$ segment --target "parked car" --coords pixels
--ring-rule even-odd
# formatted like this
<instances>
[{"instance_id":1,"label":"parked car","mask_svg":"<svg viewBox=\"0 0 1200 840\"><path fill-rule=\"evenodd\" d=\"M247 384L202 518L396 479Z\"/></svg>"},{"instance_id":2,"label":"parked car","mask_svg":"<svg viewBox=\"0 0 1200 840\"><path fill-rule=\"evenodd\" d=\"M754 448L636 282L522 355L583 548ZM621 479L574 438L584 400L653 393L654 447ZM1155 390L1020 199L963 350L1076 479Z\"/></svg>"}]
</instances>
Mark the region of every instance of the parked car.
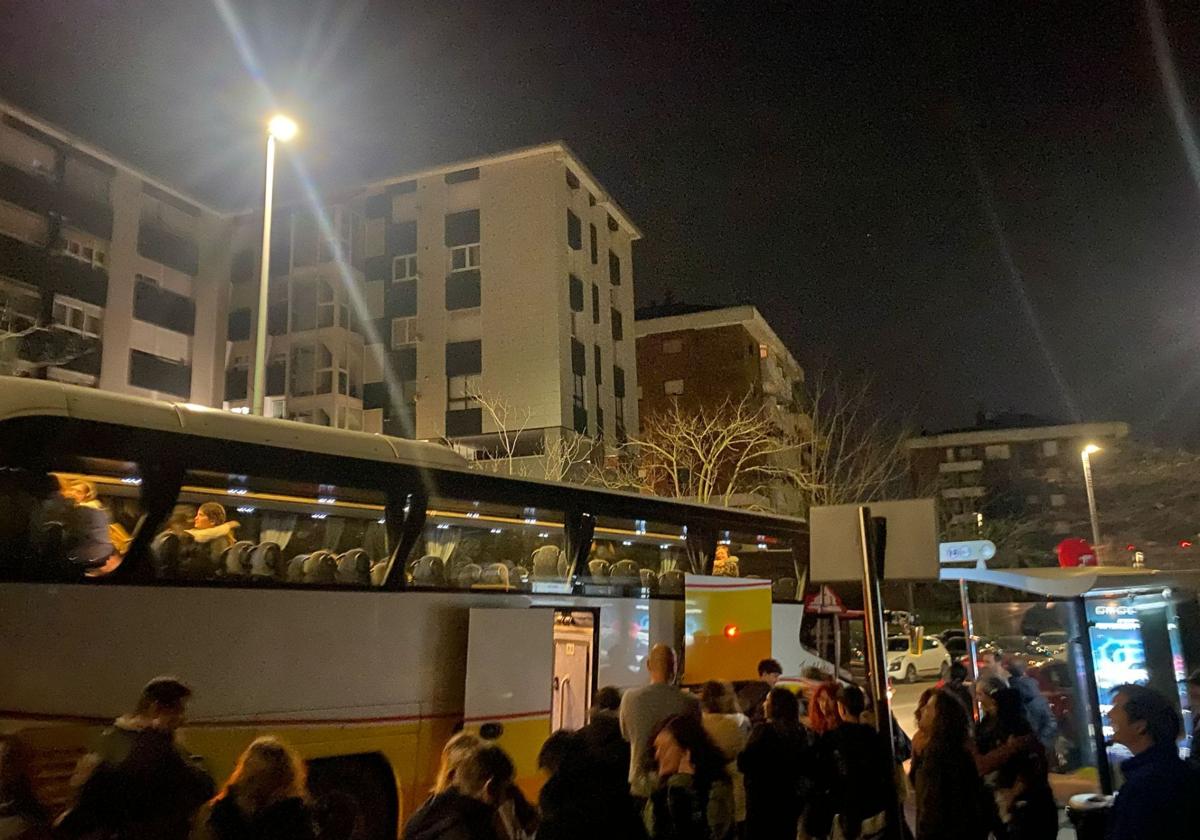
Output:
<instances>
[{"instance_id":1,"label":"parked car","mask_svg":"<svg viewBox=\"0 0 1200 840\"><path fill-rule=\"evenodd\" d=\"M1005 635L995 638L995 649L1000 656L1015 659L1027 667L1037 666L1052 658L1047 649L1040 644L1037 637L1022 635Z\"/></svg>"},{"instance_id":2,"label":"parked car","mask_svg":"<svg viewBox=\"0 0 1200 840\"><path fill-rule=\"evenodd\" d=\"M888 638L888 650L887 654L889 675L901 678L908 683L916 682L919 676L944 678L948 674L951 661L951 657L946 648L935 636L923 636L922 650L919 654L913 650L908 636L893 636Z\"/></svg>"}]
</instances>

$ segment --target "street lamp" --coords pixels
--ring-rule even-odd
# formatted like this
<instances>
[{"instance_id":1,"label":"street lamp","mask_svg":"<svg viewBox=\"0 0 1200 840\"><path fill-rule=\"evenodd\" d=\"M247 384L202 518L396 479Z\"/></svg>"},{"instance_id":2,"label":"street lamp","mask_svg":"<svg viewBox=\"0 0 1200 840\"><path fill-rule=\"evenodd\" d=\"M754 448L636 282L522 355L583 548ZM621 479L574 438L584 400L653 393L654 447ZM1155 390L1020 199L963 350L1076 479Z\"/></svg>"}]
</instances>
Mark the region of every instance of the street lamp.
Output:
<instances>
[{"instance_id":1,"label":"street lamp","mask_svg":"<svg viewBox=\"0 0 1200 840\"><path fill-rule=\"evenodd\" d=\"M283 114L275 114L268 122L265 180L265 190L260 283L255 344L252 397L252 414L259 415L264 414L267 321L270 248L276 139L287 143L297 135L299 128L296 122Z\"/></svg>"},{"instance_id":2,"label":"street lamp","mask_svg":"<svg viewBox=\"0 0 1200 840\"><path fill-rule=\"evenodd\" d=\"M1094 487L1090 460L1090 456L1101 451L1100 447L1094 444L1087 444L1081 451L1081 457L1088 500L1094 551L1099 552L1100 536L1098 517L1094 491Z\"/></svg>"}]
</instances>

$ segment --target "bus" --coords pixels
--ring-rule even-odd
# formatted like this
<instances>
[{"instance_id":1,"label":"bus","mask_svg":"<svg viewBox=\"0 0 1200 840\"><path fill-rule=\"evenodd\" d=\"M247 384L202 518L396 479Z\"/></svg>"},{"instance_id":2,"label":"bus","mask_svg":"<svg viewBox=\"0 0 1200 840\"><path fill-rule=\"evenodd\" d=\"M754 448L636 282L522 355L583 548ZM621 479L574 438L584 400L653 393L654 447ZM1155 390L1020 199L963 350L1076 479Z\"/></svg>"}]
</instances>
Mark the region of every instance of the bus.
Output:
<instances>
[{"instance_id":1,"label":"bus","mask_svg":"<svg viewBox=\"0 0 1200 840\"><path fill-rule=\"evenodd\" d=\"M226 777L243 747L260 734L276 734L295 746L308 762L314 795L336 789L358 801L368 838L392 837L430 789L445 740L464 726L496 741L513 756L523 788L537 790L536 754L550 731L584 725L599 686L630 687L647 681L642 663L651 645L663 641L684 653L684 683L702 679L688 648L702 640L727 646L722 676L752 679L758 655L770 652L795 676L807 663L799 642L807 535L804 521L591 488L509 478L469 469L466 460L440 445L125 396L51 382L5 378L0 396L0 733L22 739L32 753L36 794L52 812L69 802L71 770L102 728L131 706L141 685L158 674L176 675L195 690L182 740L218 781ZM740 577L707 577L717 557ZM696 581L705 598L686 595Z\"/></svg>"}]
</instances>

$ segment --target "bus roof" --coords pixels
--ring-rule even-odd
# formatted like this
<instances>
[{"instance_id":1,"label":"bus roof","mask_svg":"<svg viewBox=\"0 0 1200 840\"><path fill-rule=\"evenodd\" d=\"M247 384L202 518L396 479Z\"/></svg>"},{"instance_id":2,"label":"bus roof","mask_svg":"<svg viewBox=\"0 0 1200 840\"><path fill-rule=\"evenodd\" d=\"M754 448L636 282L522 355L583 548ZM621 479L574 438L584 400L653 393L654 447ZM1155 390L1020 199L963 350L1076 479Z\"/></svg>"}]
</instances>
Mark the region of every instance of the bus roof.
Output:
<instances>
[{"instance_id":1,"label":"bus roof","mask_svg":"<svg viewBox=\"0 0 1200 840\"><path fill-rule=\"evenodd\" d=\"M369 433L349 431L298 422L245 415L193 404L152 400L61 383L6 376L0 391L0 421L29 416L54 416L108 423L327 454L428 467L463 469L468 463L459 454L439 445Z\"/></svg>"}]
</instances>

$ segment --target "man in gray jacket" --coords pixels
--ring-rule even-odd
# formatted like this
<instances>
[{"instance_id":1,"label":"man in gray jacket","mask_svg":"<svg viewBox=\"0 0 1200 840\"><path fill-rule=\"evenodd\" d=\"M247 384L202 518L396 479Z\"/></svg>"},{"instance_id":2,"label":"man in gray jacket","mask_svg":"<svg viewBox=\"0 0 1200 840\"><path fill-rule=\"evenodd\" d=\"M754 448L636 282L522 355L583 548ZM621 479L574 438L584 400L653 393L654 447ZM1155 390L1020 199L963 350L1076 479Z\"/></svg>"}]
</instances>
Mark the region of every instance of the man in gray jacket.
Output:
<instances>
[{"instance_id":1,"label":"man in gray jacket","mask_svg":"<svg viewBox=\"0 0 1200 840\"><path fill-rule=\"evenodd\" d=\"M650 741L659 725L670 716L688 714L701 718L699 699L674 685L676 666L676 658L672 647L659 643L652 648L646 662L650 678L650 685L626 691L622 699L619 716L621 734L631 745L631 756L629 776L631 791L636 797L647 798L654 788L654 774L647 764L651 750Z\"/></svg>"}]
</instances>

